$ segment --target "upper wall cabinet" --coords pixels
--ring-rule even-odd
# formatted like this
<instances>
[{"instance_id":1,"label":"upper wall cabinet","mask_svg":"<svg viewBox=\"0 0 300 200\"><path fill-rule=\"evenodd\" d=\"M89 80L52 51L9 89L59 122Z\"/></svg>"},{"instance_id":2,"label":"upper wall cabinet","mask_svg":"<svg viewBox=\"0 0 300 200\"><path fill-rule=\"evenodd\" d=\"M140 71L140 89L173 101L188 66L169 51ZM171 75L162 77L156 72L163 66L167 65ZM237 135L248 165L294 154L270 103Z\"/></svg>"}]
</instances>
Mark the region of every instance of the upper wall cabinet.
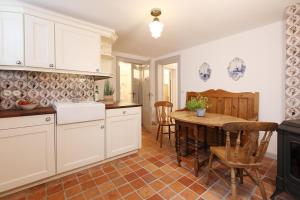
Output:
<instances>
[{"instance_id":1,"label":"upper wall cabinet","mask_svg":"<svg viewBox=\"0 0 300 200\"><path fill-rule=\"evenodd\" d=\"M74 70L78 71L99 72L100 60L101 55L100 50L100 35L96 33L82 29L77 28L61 24L55 24L55 35L56 57L56 69Z\"/></svg>"},{"instance_id":2,"label":"upper wall cabinet","mask_svg":"<svg viewBox=\"0 0 300 200\"><path fill-rule=\"evenodd\" d=\"M19 13L1 12L0 13L0 65L24 65L24 41L23 20L23 15Z\"/></svg>"},{"instance_id":3,"label":"upper wall cabinet","mask_svg":"<svg viewBox=\"0 0 300 200\"><path fill-rule=\"evenodd\" d=\"M51 68L55 68L55 62L54 35L54 22L39 18L32 16L26 15L25 18L25 56L26 66L34 67Z\"/></svg>"}]
</instances>

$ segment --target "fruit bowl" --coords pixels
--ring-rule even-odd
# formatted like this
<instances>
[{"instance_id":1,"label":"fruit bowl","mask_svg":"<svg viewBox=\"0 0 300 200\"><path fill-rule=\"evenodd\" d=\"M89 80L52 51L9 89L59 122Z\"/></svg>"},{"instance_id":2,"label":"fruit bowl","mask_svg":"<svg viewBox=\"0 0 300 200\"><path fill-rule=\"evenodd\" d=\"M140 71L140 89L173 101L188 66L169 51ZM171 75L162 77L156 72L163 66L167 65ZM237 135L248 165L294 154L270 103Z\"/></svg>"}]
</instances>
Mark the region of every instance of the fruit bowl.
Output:
<instances>
[{"instance_id":1,"label":"fruit bowl","mask_svg":"<svg viewBox=\"0 0 300 200\"><path fill-rule=\"evenodd\" d=\"M38 104L36 102L28 100L18 100L16 103L17 107L22 109L25 110L32 110L38 106Z\"/></svg>"}]
</instances>

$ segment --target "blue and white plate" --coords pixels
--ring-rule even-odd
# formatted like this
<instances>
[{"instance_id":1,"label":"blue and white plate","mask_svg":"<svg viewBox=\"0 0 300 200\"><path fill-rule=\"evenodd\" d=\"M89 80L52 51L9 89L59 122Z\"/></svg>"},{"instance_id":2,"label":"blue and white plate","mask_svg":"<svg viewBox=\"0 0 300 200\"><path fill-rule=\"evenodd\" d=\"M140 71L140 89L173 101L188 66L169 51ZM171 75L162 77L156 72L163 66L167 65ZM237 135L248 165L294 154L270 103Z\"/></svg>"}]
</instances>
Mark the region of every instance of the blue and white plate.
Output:
<instances>
[{"instance_id":1,"label":"blue and white plate","mask_svg":"<svg viewBox=\"0 0 300 200\"><path fill-rule=\"evenodd\" d=\"M232 79L236 81L240 79L242 76L243 78L244 72L245 74L246 67L243 60L240 58L237 57L235 58L230 62L228 67L227 68L229 75Z\"/></svg>"}]
</instances>

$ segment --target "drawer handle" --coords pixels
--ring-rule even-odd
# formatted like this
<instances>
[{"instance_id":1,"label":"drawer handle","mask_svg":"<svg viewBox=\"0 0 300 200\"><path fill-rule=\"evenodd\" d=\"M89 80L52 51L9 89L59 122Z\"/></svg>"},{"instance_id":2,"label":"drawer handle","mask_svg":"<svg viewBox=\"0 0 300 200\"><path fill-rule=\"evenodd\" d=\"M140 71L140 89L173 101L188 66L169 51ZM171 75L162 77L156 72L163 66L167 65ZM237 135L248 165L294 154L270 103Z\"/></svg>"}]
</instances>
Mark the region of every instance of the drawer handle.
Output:
<instances>
[{"instance_id":1,"label":"drawer handle","mask_svg":"<svg viewBox=\"0 0 300 200\"><path fill-rule=\"evenodd\" d=\"M123 114L126 114L126 111L123 111Z\"/></svg>"},{"instance_id":2,"label":"drawer handle","mask_svg":"<svg viewBox=\"0 0 300 200\"><path fill-rule=\"evenodd\" d=\"M18 61L17 59L16 64L21 65L22 63L19 59Z\"/></svg>"},{"instance_id":3,"label":"drawer handle","mask_svg":"<svg viewBox=\"0 0 300 200\"><path fill-rule=\"evenodd\" d=\"M50 120L51 122L51 117L46 117L45 121L49 122Z\"/></svg>"},{"instance_id":4,"label":"drawer handle","mask_svg":"<svg viewBox=\"0 0 300 200\"><path fill-rule=\"evenodd\" d=\"M104 125L101 125L101 129L104 129Z\"/></svg>"},{"instance_id":5,"label":"drawer handle","mask_svg":"<svg viewBox=\"0 0 300 200\"><path fill-rule=\"evenodd\" d=\"M49 64L49 67L52 68L54 67L54 64Z\"/></svg>"}]
</instances>

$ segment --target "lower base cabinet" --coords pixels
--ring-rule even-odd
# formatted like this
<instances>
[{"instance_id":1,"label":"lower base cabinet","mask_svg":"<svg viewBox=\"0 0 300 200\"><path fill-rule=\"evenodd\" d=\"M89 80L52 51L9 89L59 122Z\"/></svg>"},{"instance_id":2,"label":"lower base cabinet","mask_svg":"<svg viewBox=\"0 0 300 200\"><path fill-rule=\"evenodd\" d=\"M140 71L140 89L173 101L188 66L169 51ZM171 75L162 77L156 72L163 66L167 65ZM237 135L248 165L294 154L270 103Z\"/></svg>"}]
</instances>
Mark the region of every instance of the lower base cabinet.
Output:
<instances>
[{"instance_id":1,"label":"lower base cabinet","mask_svg":"<svg viewBox=\"0 0 300 200\"><path fill-rule=\"evenodd\" d=\"M106 110L106 154L107 158L111 157L130 152L130 151L137 150L141 145L141 107L135 107L131 108L127 108L113 109Z\"/></svg>"},{"instance_id":2,"label":"lower base cabinet","mask_svg":"<svg viewBox=\"0 0 300 200\"><path fill-rule=\"evenodd\" d=\"M57 125L57 173L61 173L103 160L105 155L104 134L104 120L95 121L71 124Z\"/></svg>"},{"instance_id":3,"label":"lower base cabinet","mask_svg":"<svg viewBox=\"0 0 300 200\"><path fill-rule=\"evenodd\" d=\"M54 126L54 115L40 115L36 116L18 117L0 119L0 192L15 188L50 176L55 175L55 149Z\"/></svg>"}]
</instances>

